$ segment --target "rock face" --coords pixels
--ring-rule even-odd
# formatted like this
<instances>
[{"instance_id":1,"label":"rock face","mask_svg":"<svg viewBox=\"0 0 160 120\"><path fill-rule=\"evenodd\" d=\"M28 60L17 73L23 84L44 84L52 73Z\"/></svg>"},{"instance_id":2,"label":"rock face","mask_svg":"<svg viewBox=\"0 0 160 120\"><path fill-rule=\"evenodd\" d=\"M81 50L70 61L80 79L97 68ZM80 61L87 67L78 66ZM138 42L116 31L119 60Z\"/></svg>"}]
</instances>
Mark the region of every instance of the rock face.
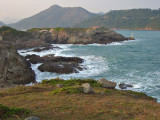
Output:
<instances>
[{"instance_id":1,"label":"rock face","mask_svg":"<svg viewBox=\"0 0 160 120\"><path fill-rule=\"evenodd\" d=\"M94 27L90 28L52 28L42 29L34 28L27 31L26 32L22 31L18 31L12 28L3 26L3 27L0 28L0 34L2 35L3 39L3 41L9 41L18 49L32 48L34 47L47 46L50 44L91 44L95 43L102 44L108 44L112 42L116 42L121 41L128 40L128 38L126 38L119 34L109 29L105 28Z\"/></svg>"},{"instance_id":2,"label":"rock face","mask_svg":"<svg viewBox=\"0 0 160 120\"><path fill-rule=\"evenodd\" d=\"M106 80L108 79L103 78L99 80L98 79L98 83L102 84L102 87L110 89L114 89L116 87L117 83Z\"/></svg>"},{"instance_id":3,"label":"rock face","mask_svg":"<svg viewBox=\"0 0 160 120\"><path fill-rule=\"evenodd\" d=\"M18 54L12 45L8 43L0 42L0 87L6 87L13 86L19 84L26 84L31 82L35 82L35 75L34 71L30 68L30 63L23 58L23 57Z\"/></svg>"},{"instance_id":4,"label":"rock face","mask_svg":"<svg viewBox=\"0 0 160 120\"><path fill-rule=\"evenodd\" d=\"M94 92L89 83L84 83L86 84L82 84L83 92L83 93L87 94L91 93L95 93Z\"/></svg>"},{"instance_id":5,"label":"rock face","mask_svg":"<svg viewBox=\"0 0 160 120\"><path fill-rule=\"evenodd\" d=\"M77 73L82 70L84 69L78 64L83 62L83 59L76 57L65 57L50 55L45 56L41 57L36 55L29 55L24 58L29 59L29 61L33 64L42 63L44 63L37 68L42 72L53 72L62 74Z\"/></svg>"}]
</instances>

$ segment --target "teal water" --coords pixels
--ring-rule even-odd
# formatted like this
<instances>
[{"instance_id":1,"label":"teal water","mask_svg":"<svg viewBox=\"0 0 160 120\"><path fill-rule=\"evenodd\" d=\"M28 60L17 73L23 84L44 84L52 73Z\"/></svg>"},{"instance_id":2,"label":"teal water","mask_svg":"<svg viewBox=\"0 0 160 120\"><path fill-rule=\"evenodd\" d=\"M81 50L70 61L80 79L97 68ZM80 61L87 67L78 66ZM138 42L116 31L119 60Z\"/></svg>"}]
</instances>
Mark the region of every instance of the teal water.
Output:
<instances>
[{"instance_id":1,"label":"teal water","mask_svg":"<svg viewBox=\"0 0 160 120\"><path fill-rule=\"evenodd\" d=\"M48 54L54 54L58 56L75 56L83 58L86 61L81 65L86 68L86 69L78 73L68 74L60 74L45 72L41 72L36 68L41 64L32 65L32 69L36 72L36 80L39 82L44 79L49 79L59 77L64 79L77 78L90 78L98 80L98 79L103 78L119 83L125 83L132 84L134 88L128 88L131 90L143 92L149 95L158 99L158 102L160 102L160 31L119 31L115 31L127 37L134 33L135 40L126 41L122 42L115 42L108 45L100 45L96 44L88 45L53 45L64 49L58 50L54 50L44 51L40 53L31 52L26 54L35 54L42 56ZM18 52L25 57L26 53L22 53L29 50L24 50Z\"/></svg>"},{"instance_id":2,"label":"teal water","mask_svg":"<svg viewBox=\"0 0 160 120\"><path fill-rule=\"evenodd\" d=\"M85 76L87 77L95 79L98 79L103 77L116 82L119 83L123 82L126 83L133 84L134 88L131 89L133 90L143 92L147 94L148 95L155 97L160 101L160 31L115 31L125 36L130 36L132 32L133 33L136 40L121 42L112 43L109 45L95 45L79 46L75 46L77 45L71 46L70 50L63 52L66 54L73 54L73 52L75 56L89 56L91 55L96 57L92 59L98 59L96 60L100 62L94 62L95 66L97 67L97 71L92 71L96 73L89 76ZM98 64L98 68L96 64ZM98 70L100 71L102 72L98 72Z\"/></svg>"}]
</instances>

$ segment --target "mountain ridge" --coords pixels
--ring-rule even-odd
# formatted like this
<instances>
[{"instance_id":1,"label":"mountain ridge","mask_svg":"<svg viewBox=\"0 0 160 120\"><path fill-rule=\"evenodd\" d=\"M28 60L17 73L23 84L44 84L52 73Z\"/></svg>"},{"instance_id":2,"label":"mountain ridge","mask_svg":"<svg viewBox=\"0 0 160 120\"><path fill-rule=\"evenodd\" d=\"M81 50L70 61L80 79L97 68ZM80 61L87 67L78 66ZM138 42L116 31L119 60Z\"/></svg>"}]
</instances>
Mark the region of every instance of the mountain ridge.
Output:
<instances>
[{"instance_id":1,"label":"mountain ridge","mask_svg":"<svg viewBox=\"0 0 160 120\"><path fill-rule=\"evenodd\" d=\"M88 27L95 26L106 27L112 29L127 29L144 30L160 30L160 10L142 9L131 9L127 10L113 10L105 14L106 15L97 16L87 20L85 20L73 27Z\"/></svg>"},{"instance_id":2,"label":"mountain ridge","mask_svg":"<svg viewBox=\"0 0 160 120\"><path fill-rule=\"evenodd\" d=\"M53 5L47 9L40 12L30 17L23 19L18 22L13 24L10 24L8 25L14 28L24 30L32 28L36 28L49 27L51 28L56 27L71 27L81 22L82 21L87 19L96 15L95 13L92 13L83 8L79 7L62 7L58 5Z\"/></svg>"}]
</instances>

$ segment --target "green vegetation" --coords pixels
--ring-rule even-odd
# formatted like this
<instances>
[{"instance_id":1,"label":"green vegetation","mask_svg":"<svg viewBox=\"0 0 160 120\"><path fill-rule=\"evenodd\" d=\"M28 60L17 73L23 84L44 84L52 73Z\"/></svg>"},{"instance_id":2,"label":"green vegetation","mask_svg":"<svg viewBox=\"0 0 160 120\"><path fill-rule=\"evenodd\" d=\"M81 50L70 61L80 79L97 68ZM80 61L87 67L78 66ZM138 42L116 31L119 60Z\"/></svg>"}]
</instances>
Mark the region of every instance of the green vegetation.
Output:
<instances>
[{"instance_id":1,"label":"green vegetation","mask_svg":"<svg viewBox=\"0 0 160 120\"><path fill-rule=\"evenodd\" d=\"M0 119L15 118L22 118L20 117L28 115L32 112L30 111L22 108L18 108L14 107L10 108L4 105L0 104Z\"/></svg>"},{"instance_id":2,"label":"green vegetation","mask_svg":"<svg viewBox=\"0 0 160 120\"><path fill-rule=\"evenodd\" d=\"M75 26L76 27L85 27L98 26L110 28L123 29L141 29L156 30L160 30L160 10L142 9L133 9L129 10L115 10L111 11L105 15L97 16L88 20L86 20Z\"/></svg>"},{"instance_id":3,"label":"green vegetation","mask_svg":"<svg viewBox=\"0 0 160 120\"><path fill-rule=\"evenodd\" d=\"M88 83L93 87L101 87L101 84L97 83L97 81L96 80L88 79L73 79L65 80L57 78L55 79L48 80L44 80L43 79L42 84L48 84L53 86L57 86L55 85L60 84L64 86L68 86L81 85L84 83Z\"/></svg>"},{"instance_id":4,"label":"green vegetation","mask_svg":"<svg viewBox=\"0 0 160 120\"><path fill-rule=\"evenodd\" d=\"M53 94L67 93L68 94L75 94L82 93L82 88L80 87L64 87L62 88L53 90L52 93Z\"/></svg>"},{"instance_id":5,"label":"green vegetation","mask_svg":"<svg viewBox=\"0 0 160 120\"><path fill-rule=\"evenodd\" d=\"M11 88L4 90L0 90L0 103L3 104L0 108L0 119L6 118L3 116L10 117L6 120L23 120L23 116L27 115L32 116L36 116L43 120L62 120L60 119L69 120L127 120L160 120L160 104L155 102L153 98L149 97L143 93L121 90L113 89L109 89L103 88L97 84L95 80L86 79L84 80L78 79L62 80L58 78L57 79L43 80L43 84L38 84L31 86L22 86ZM95 93L93 94L82 94L82 88L81 84L87 82L92 84L91 86ZM28 109L25 111L20 112L14 111L18 108L23 108ZM10 106L15 106L16 108L7 108L3 105ZM59 88L55 85L61 84L64 86L61 88ZM5 110L10 112L6 114ZM1 111L1 107L3 108L3 112ZM33 111L31 114L29 110ZM13 113L15 114L9 114Z\"/></svg>"},{"instance_id":6,"label":"green vegetation","mask_svg":"<svg viewBox=\"0 0 160 120\"><path fill-rule=\"evenodd\" d=\"M0 33L2 36L9 35L18 36L22 36L27 35L27 33L23 31L19 31L10 27L6 26L2 26L1 28L0 26Z\"/></svg>"}]
</instances>

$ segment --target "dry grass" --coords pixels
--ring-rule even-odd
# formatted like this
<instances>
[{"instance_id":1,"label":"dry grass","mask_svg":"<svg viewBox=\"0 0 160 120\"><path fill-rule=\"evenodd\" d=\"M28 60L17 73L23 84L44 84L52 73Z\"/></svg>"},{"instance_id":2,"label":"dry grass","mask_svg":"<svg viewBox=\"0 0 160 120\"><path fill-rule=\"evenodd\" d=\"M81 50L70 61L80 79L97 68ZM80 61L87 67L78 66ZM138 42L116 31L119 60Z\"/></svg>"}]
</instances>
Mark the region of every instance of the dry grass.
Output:
<instances>
[{"instance_id":1,"label":"dry grass","mask_svg":"<svg viewBox=\"0 0 160 120\"><path fill-rule=\"evenodd\" d=\"M21 108L29 109L33 111L32 115L40 117L41 120L160 120L160 104L154 102L151 98L146 96L143 94L138 94L133 92L127 91L114 90L106 89L98 87L93 88L96 93L91 95L81 93L75 94L62 94L54 95L50 92L56 88L46 85L36 85L31 87L23 87L23 86L6 90L0 92L0 103L11 107L13 106ZM103 94L100 93L103 92Z\"/></svg>"}]
</instances>

